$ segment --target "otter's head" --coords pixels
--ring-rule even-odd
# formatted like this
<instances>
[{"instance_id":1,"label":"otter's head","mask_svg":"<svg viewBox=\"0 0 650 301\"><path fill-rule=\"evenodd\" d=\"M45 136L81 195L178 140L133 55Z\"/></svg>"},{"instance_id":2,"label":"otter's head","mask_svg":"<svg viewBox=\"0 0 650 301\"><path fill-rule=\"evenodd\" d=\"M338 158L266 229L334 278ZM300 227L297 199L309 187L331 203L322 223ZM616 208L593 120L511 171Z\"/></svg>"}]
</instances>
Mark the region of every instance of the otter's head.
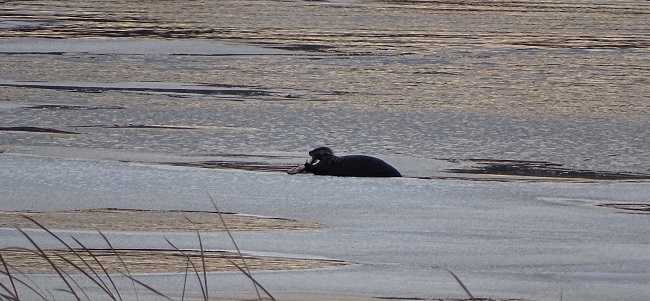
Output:
<instances>
[{"instance_id":1,"label":"otter's head","mask_svg":"<svg viewBox=\"0 0 650 301\"><path fill-rule=\"evenodd\" d=\"M326 156L333 156L334 154L332 150L330 148L326 147L319 147L309 152L309 154L312 158L312 163L321 159Z\"/></svg>"}]
</instances>

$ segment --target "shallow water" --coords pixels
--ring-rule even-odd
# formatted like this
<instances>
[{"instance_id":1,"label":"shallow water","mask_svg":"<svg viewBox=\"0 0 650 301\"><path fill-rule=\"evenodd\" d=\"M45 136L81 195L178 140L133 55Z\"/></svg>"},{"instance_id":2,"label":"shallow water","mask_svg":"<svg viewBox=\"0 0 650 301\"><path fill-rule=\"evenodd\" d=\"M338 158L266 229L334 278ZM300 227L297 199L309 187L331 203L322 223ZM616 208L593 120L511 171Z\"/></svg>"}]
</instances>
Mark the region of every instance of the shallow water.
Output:
<instances>
[{"instance_id":1,"label":"shallow water","mask_svg":"<svg viewBox=\"0 0 650 301\"><path fill-rule=\"evenodd\" d=\"M138 1L10 1L0 6L0 126L38 126L78 132L82 135L54 135L0 131L0 145L47 145L136 150L182 154L241 153L272 151L306 152L323 143L342 153L395 154L427 158L483 158L551 161L575 168L619 171L650 172L650 7L648 1L474 1ZM115 124L199 126L200 130L87 127ZM64 107L29 108L41 104L68 105Z\"/></svg>"}]
</instances>

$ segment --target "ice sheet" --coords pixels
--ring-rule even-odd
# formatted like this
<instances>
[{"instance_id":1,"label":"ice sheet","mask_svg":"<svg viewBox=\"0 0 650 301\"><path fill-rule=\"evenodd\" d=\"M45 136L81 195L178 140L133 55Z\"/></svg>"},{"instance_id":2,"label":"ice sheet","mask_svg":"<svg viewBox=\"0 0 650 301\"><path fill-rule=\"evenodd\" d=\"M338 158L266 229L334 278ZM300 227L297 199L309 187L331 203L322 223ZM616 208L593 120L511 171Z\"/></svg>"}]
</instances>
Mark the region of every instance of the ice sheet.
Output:
<instances>
[{"instance_id":1,"label":"ice sheet","mask_svg":"<svg viewBox=\"0 0 650 301\"><path fill-rule=\"evenodd\" d=\"M595 206L607 202L647 202L650 188L647 182L585 184L490 182L447 180L345 178L156 166L104 160L59 158L4 153L0 158L0 195L4 210L53 210L99 208L213 210L206 193L213 196L223 211L315 221L326 225L323 230L305 231L235 233L235 238L244 252L311 256L344 260L356 264L344 268L285 272L255 272L256 278L275 292L301 292L429 298L461 298L465 295L443 267L453 270L476 296L502 298L529 298L535 300L558 300L560 294L571 300L644 300L650 293L650 256L648 252L650 220L648 214L636 214ZM164 233L112 232L107 234L116 247L166 247L165 236L182 248L198 248L194 233ZM238 273L216 273L211 276L215 291L250 292L251 285ZM142 275L144 281L173 292L183 275ZM225 233L206 233L203 237L207 249L233 249ZM0 247L28 245L16 230L0 229ZM72 234L90 246L103 247L101 239L92 231L58 231L63 234ZM55 243L42 232L31 231L45 247L55 247Z\"/></svg>"},{"instance_id":2,"label":"ice sheet","mask_svg":"<svg viewBox=\"0 0 650 301\"><path fill-rule=\"evenodd\" d=\"M130 38L103 38L99 39L87 38L57 40L32 38L15 38L5 40L0 45L0 52L9 53L82 53L105 54L124 54L147 55L155 54L166 55L176 54L191 55L259 55L300 54L300 52L238 44L219 41L197 39L185 40L136 39ZM8 26L19 26L14 22Z\"/></svg>"}]
</instances>

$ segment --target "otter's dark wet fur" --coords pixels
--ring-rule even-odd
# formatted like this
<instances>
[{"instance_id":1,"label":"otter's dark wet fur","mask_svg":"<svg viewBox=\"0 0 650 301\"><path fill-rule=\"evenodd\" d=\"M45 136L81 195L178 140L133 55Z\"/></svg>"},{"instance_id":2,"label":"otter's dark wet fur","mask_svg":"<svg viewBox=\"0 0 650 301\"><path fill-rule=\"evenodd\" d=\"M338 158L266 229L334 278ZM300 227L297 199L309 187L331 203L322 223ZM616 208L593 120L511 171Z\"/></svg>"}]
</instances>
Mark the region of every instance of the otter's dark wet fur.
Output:
<instances>
[{"instance_id":1,"label":"otter's dark wet fur","mask_svg":"<svg viewBox=\"0 0 650 301\"><path fill-rule=\"evenodd\" d=\"M380 159L375 157L363 155L335 156L333 151L327 147L320 147L308 152L312 158L311 162L305 164L305 171L319 175L346 176L357 177L401 177L401 173L391 165Z\"/></svg>"}]
</instances>

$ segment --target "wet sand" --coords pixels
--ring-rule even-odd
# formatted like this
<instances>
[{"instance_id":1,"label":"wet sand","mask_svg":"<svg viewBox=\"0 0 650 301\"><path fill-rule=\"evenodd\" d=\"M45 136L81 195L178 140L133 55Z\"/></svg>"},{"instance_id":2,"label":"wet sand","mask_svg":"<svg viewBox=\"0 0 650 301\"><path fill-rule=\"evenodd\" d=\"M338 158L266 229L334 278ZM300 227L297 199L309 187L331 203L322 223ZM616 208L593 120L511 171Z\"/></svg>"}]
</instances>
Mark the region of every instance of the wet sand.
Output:
<instances>
[{"instance_id":1,"label":"wet sand","mask_svg":"<svg viewBox=\"0 0 650 301\"><path fill-rule=\"evenodd\" d=\"M214 212L187 211L153 210L106 209L96 209L92 210L80 210L45 212L0 212L0 227L37 228L35 224L22 216L31 217L49 229L82 229L108 231L154 231L158 232L173 231L226 231L225 227L221 221L218 213ZM221 213L230 231L299 230L318 229L323 226L317 223L278 218L241 215L230 213Z\"/></svg>"},{"instance_id":2,"label":"wet sand","mask_svg":"<svg viewBox=\"0 0 650 301\"><path fill-rule=\"evenodd\" d=\"M101 250L47 250L43 253L61 269L69 273L81 273L77 266L89 274L93 270L101 274L102 267L112 274L123 273L186 273L203 272L203 265L206 272L238 271L237 266L242 267L248 266L249 270L288 270L321 268L345 265L343 261L327 260L316 260L264 257L243 256L243 260L237 253L221 251L201 251L157 250L116 250L107 249ZM2 250L0 253L6 262L23 273L54 274L55 271L42 254L25 250ZM84 265L89 264L90 268ZM101 262L101 267L97 262Z\"/></svg>"},{"instance_id":3,"label":"wet sand","mask_svg":"<svg viewBox=\"0 0 650 301\"><path fill-rule=\"evenodd\" d=\"M217 212L171 211L107 209L46 212L0 212L0 227L39 228L36 224L25 217L33 219L48 229L96 230L101 231L124 231L189 232L226 231ZM130 273L182 273L188 270L189 259L201 272L204 258L206 271L211 272L239 270L232 262L244 267L242 259L237 253L222 251L208 251L202 253L198 250L174 250L170 245L170 250L152 249L95 249L88 251L80 247L74 252L68 249L45 251L48 257L54 260L56 264L71 273L80 272L67 262L68 260L83 267L83 261L90 262L94 270L100 268L94 261L96 257L108 271L126 272L125 265ZM229 213L221 213L229 231L271 231L320 229L322 225L311 222L277 218L240 215ZM283 270L319 268L345 265L342 261L328 260L280 258L244 255L244 259L251 270ZM40 255L32 251L17 249L9 249L0 251L5 261L24 273L54 273L53 267Z\"/></svg>"}]
</instances>

